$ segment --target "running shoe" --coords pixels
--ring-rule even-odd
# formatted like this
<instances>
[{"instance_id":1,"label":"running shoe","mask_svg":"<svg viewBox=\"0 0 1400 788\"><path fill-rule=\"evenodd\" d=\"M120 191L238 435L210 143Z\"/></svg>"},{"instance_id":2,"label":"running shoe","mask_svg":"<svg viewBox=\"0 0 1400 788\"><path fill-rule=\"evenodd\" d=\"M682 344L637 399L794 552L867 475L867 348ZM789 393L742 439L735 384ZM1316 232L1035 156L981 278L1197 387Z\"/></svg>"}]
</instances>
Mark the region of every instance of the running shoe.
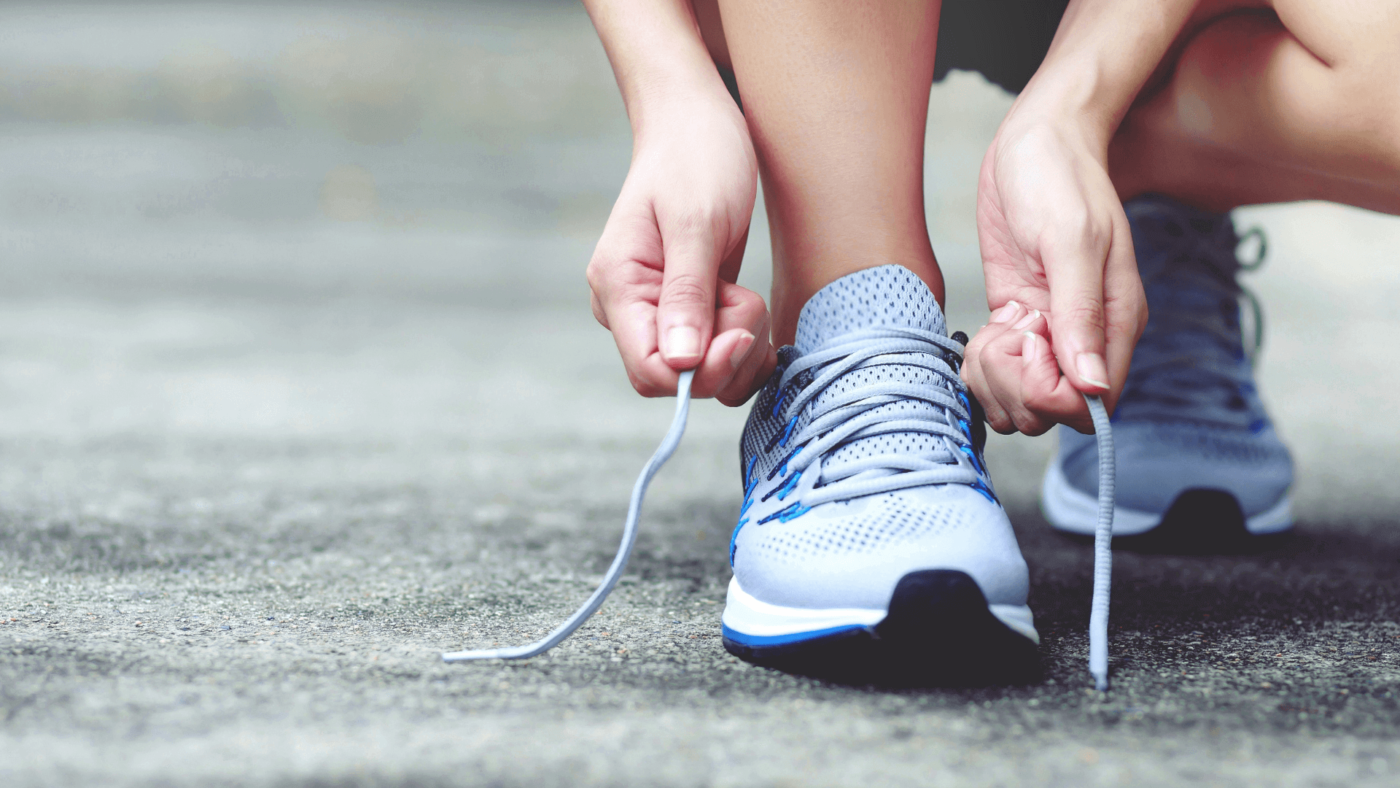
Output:
<instances>
[{"instance_id":1,"label":"running shoe","mask_svg":"<svg viewBox=\"0 0 1400 788\"><path fill-rule=\"evenodd\" d=\"M853 680L947 683L1016 677L1035 668L1038 637L1027 601L1028 569L984 465L982 420L957 373L966 336L948 339L940 306L923 282L904 267L889 265L846 275L814 295L800 314L796 344L780 349L778 368L755 402L740 443L744 500L729 552L733 575L722 620L724 647L745 660L806 674Z\"/></svg>"},{"instance_id":2,"label":"running shoe","mask_svg":"<svg viewBox=\"0 0 1400 788\"><path fill-rule=\"evenodd\" d=\"M1117 467L1114 537L1131 537L1121 545L1178 552L1212 552L1236 550L1258 536L1286 532L1293 524L1289 492L1293 479L1293 464L1258 395L1252 365L1262 337L1262 319L1257 300L1237 283L1237 275L1262 263L1265 249L1261 232L1251 231L1258 243L1257 260L1243 267L1236 252L1242 241L1228 215L1205 212L1155 194L1125 203L1149 308L1149 321L1133 357L1127 382L1112 419ZM1042 482L1042 509L1049 523L1071 534L1092 535L1097 517L1098 462L1094 437L1060 426L1058 450ZM1241 304L1250 305L1253 341L1245 346Z\"/></svg>"}]
</instances>

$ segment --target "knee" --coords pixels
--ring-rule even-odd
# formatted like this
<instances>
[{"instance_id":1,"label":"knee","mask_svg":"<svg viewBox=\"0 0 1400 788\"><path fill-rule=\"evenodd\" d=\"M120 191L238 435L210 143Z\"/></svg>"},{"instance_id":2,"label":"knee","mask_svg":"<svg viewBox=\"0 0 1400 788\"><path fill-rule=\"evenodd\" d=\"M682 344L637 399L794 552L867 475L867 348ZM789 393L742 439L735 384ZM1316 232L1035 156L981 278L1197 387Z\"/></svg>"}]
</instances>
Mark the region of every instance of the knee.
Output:
<instances>
[{"instance_id":1,"label":"knee","mask_svg":"<svg viewBox=\"0 0 1400 788\"><path fill-rule=\"evenodd\" d=\"M1308 29L1295 30L1270 11L1226 15L1203 28L1181 52L1174 76L1177 121L1190 131L1209 132L1198 125L1215 123L1204 100L1192 100L1224 89L1237 95L1249 95L1272 106L1256 106L1251 122L1266 121L1283 124L1283 134L1322 139L1343 149L1400 161L1400 46L1377 46L1382 37L1370 35L1357 38L1343 56L1331 56L1336 46L1311 43ZM1400 39L1400 31L1383 37L1387 43ZM1193 109L1207 114L1199 119Z\"/></svg>"}]
</instances>

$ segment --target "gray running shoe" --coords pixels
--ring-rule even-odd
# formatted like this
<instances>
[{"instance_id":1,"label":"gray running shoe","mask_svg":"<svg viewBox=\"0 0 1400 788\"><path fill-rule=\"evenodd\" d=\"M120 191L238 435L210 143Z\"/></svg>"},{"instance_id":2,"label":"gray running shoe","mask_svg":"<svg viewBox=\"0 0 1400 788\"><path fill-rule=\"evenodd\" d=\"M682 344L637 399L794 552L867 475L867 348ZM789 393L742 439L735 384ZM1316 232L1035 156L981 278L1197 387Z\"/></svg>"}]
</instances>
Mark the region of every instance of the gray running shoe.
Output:
<instances>
[{"instance_id":1,"label":"gray running shoe","mask_svg":"<svg viewBox=\"0 0 1400 788\"><path fill-rule=\"evenodd\" d=\"M845 680L952 682L1005 679L1035 668L1038 637L1027 601L1029 576L1009 520L994 492L982 456L983 426L957 373L966 336L949 340L938 303L920 278L901 266L889 265L850 273L816 293L800 313L796 345L780 349L778 369L755 401L741 444L745 499L729 550L734 574L722 619L725 648L743 659L792 671Z\"/></svg>"},{"instance_id":2,"label":"gray running shoe","mask_svg":"<svg viewBox=\"0 0 1400 788\"><path fill-rule=\"evenodd\" d=\"M1251 364L1263 329L1257 301L1235 281L1239 271L1255 268L1264 257L1263 235L1252 231L1259 242L1258 260L1245 267L1235 253L1242 241L1229 216L1200 211L1158 194L1134 199L1125 204L1150 312L1148 325L1134 353L1127 383L1112 420L1117 454L1117 502L1114 519L1114 536L1141 537L1142 546L1189 552L1209 552L1236 547L1254 536L1284 532L1293 526L1289 490L1293 480L1292 458L1276 433L1257 393ZM1059 449L1042 482L1042 510L1055 528L1075 534L1092 535L1096 521L1098 466L1094 436L1059 427ZM1254 340L1246 350L1241 320L1241 301L1251 306Z\"/></svg>"}]
</instances>

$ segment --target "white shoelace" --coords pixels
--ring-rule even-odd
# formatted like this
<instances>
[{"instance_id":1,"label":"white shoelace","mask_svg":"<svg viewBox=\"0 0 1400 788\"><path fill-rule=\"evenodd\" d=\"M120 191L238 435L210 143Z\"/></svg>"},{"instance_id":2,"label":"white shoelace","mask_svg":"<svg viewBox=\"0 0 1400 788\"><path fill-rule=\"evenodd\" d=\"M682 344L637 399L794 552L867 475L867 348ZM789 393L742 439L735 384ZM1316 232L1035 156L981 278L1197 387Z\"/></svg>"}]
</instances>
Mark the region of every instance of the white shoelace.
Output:
<instances>
[{"instance_id":1,"label":"white shoelace","mask_svg":"<svg viewBox=\"0 0 1400 788\"><path fill-rule=\"evenodd\" d=\"M581 607L561 625L538 641L522 646L443 653L442 660L449 663L494 659L525 659L539 655L559 644L576 630L599 609L619 580L634 547L641 505L651 480L676 449L684 432L688 415L693 371L685 371L679 377L675 417L665 437L643 469L633 488L620 547L601 584ZM1085 395L1095 427L1100 458L1099 517L1094 546L1094 573L1089 634L1089 668L1099 692L1108 690L1108 655L1107 630L1111 577L1111 544L1114 501L1114 455L1111 428L1106 411L1099 398Z\"/></svg>"}]
</instances>

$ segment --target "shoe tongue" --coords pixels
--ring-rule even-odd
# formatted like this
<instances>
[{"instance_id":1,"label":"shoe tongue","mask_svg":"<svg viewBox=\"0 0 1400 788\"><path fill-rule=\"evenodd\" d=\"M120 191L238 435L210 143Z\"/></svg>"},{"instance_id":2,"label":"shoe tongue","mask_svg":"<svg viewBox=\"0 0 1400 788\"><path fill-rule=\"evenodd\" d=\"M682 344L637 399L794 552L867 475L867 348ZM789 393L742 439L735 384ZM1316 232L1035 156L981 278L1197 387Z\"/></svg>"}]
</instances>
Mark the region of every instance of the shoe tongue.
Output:
<instances>
[{"instance_id":1,"label":"shoe tongue","mask_svg":"<svg viewBox=\"0 0 1400 788\"><path fill-rule=\"evenodd\" d=\"M853 332L868 328L894 326L920 329L946 335L945 322L939 305L926 285L909 270L897 265L887 265L850 274L828 285L809 300L800 314L795 347L803 355L816 351ZM922 433L888 433L854 440L835 449L827 458L826 467L832 469L876 455L917 454L940 451L943 444ZM891 380L947 388L949 384L925 368L908 364L885 363L850 371L819 395L814 404L819 407L829 398L841 396L849 391ZM942 414L942 410L923 400L905 399L879 406L867 413L889 412L911 416L918 412Z\"/></svg>"},{"instance_id":2,"label":"shoe tongue","mask_svg":"<svg viewBox=\"0 0 1400 788\"><path fill-rule=\"evenodd\" d=\"M944 317L933 294L920 278L901 265L885 265L849 274L827 285L810 299L800 313L795 345L801 355L816 351L849 333L868 328L893 326L920 329L946 335Z\"/></svg>"}]
</instances>

